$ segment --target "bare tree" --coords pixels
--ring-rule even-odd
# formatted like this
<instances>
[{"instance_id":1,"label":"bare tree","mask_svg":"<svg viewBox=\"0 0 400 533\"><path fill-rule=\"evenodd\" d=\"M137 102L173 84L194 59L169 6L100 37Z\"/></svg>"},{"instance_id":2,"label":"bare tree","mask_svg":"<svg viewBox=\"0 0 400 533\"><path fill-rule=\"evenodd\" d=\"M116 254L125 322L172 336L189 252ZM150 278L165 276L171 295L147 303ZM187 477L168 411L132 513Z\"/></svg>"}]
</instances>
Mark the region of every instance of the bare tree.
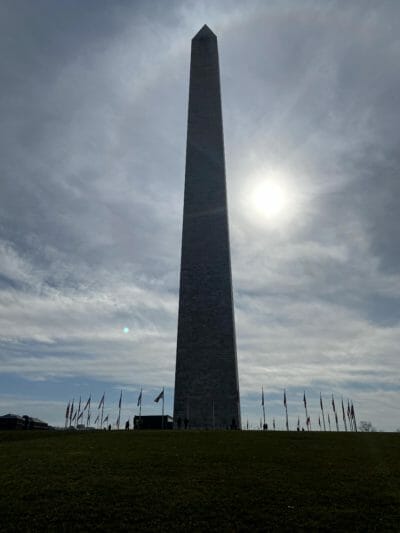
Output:
<instances>
[{"instance_id":1,"label":"bare tree","mask_svg":"<svg viewBox=\"0 0 400 533\"><path fill-rule=\"evenodd\" d=\"M362 432L375 432L377 431L375 427L373 426L371 422L367 421L360 421L358 427L359 431Z\"/></svg>"}]
</instances>

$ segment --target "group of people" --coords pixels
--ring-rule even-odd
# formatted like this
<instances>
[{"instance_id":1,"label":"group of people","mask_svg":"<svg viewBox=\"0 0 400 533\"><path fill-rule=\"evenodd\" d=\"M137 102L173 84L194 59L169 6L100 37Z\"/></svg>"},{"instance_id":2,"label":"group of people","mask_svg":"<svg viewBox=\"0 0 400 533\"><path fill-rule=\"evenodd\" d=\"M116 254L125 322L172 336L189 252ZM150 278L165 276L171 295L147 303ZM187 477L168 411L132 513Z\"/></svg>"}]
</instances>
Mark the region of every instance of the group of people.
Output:
<instances>
[{"instance_id":1,"label":"group of people","mask_svg":"<svg viewBox=\"0 0 400 533\"><path fill-rule=\"evenodd\" d=\"M183 420L184 429L188 429L189 425L189 420L186 416ZM180 417L178 417L177 422L177 428L180 429L182 428L182 418Z\"/></svg>"}]
</instances>

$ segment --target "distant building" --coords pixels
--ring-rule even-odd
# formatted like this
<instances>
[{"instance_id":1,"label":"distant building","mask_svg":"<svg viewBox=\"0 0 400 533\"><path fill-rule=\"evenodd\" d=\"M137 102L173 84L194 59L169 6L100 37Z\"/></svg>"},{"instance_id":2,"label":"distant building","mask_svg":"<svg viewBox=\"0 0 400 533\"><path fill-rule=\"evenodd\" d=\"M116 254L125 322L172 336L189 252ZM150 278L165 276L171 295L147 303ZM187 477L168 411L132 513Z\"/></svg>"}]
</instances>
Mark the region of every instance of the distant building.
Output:
<instances>
[{"instance_id":1,"label":"distant building","mask_svg":"<svg viewBox=\"0 0 400 533\"><path fill-rule=\"evenodd\" d=\"M25 419L21 416L9 413L0 417L0 430L12 430L21 429L21 430L25 429Z\"/></svg>"},{"instance_id":2,"label":"distant building","mask_svg":"<svg viewBox=\"0 0 400 533\"><path fill-rule=\"evenodd\" d=\"M134 416L134 429L173 429L173 418L168 415L164 415L164 417L160 415L155 416L151 415L147 416Z\"/></svg>"},{"instance_id":3,"label":"distant building","mask_svg":"<svg viewBox=\"0 0 400 533\"><path fill-rule=\"evenodd\" d=\"M38 430L47 430L49 429L49 425L45 422L37 418L31 417L24 415L23 417L25 420L25 425L26 425L25 429Z\"/></svg>"},{"instance_id":4,"label":"distant building","mask_svg":"<svg viewBox=\"0 0 400 533\"><path fill-rule=\"evenodd\" d=\"M0 430L48 430L49 428L47 423L37 418L26 416L28 415L21 416L13 414L7 414L0 417Z\"/></svg>"}]
</instances>

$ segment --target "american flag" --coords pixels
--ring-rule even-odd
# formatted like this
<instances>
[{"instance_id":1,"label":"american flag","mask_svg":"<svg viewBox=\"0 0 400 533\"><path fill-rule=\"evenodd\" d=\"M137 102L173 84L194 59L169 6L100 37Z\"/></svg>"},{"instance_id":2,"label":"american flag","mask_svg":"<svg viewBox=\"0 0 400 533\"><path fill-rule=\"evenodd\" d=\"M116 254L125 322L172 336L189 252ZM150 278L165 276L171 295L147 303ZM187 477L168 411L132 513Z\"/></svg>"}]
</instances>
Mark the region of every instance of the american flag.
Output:
<instances>
[{"instance_id":1,"label":"american flag","mask_svg":"<svg viewBox=\"0 0 400 533\"><path fill-rule=\"evenodd\" d=\"M98 410L99 409L103 406L104 406L105 393L103 393L103 395L98 406Z\"/></svg>"}]
</instances>

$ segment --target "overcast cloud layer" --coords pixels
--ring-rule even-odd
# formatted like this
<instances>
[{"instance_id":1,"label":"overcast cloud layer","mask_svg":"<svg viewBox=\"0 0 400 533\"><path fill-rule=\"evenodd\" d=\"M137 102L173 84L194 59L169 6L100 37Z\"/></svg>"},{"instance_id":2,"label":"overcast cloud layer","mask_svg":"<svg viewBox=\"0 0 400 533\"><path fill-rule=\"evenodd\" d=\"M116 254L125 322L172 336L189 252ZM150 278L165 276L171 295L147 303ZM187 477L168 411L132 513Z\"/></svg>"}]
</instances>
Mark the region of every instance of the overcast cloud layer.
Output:
<instances>
[{"instance_id":1,"label":"overcast cloud layer","mask_svg":"<svg viewBox=\"0 0 400 533\"><path fill-rule=\"evenodd\" d=\"M317 420L320 390L328 408L330 395L353 399L359 419L369 420L380 429L393 430L400 426L399 348L400 344L400 177L400 67L399 2L271 2L176 2L16 1L0 3L1 78L0 287L0 411L40 416L61 425L67 400L91 393L98 399L104 390L114 404L121 387L126 391L124 415L133 414L139 388L144 387L147 413L160 408L151 401L164 385L167 389L167 410L171 413L174 379L181 230L182 220L190 40L205 22L216 32L219 42L239 369L243 420L259 423L261 384L266 390L268 422L275 415L279 427L283 427L282 390L287 389L292 426L302 414L302 393L306 388L314 426ZM249 198L253 184L272 177L286 188L290 202L282 216L270 220L256 212Z\"/></svg>"}]
</instances>

